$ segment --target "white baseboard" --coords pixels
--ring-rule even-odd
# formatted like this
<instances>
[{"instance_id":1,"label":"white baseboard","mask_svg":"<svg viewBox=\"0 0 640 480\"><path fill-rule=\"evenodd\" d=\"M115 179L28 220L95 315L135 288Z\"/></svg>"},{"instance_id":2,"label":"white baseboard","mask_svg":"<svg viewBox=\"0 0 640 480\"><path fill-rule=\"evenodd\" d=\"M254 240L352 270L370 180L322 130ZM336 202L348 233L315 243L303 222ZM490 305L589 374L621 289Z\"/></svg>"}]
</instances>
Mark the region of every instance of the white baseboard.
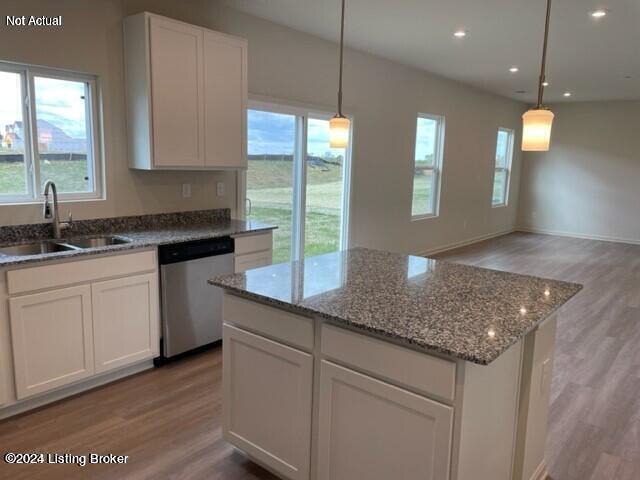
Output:
<instances>
[{"instance_id":1,"label":"white baseboard","mask_svg":"<svg viewBox=\"0 0 640 480\"><path fill-rule=\"evenodd\" d=\"M516 227L514 231L547 235L577 238L584 239L619 243L639 245L640 243L640 239L635 239L603 235L581 234L581 233L543 229L532 227Z\"/></svg>"},{"instance_id":2,"label":"white baseboard","mask_svg":"<svg viewBox=\"0 0 640 480\"><path fill-rule=\"evenodd\" d=\"M117 380L154 367L153 360L146 360L142 362L113 372L107 373L73 385L56 390L34 398L22 400L16 402L0 408L0 420L22 413L77 394Z\"/></svg>"},{"instance_id":3,"label":"white baseboard","mask_svg":"<svg viewBox=\"0 0 640 480\"><path fill-rule=\"evenodd\" d=\"M496 232L475 237L470 238L460 241L432 248L428 250L420 252L415 253L415 255L422 256L428 256L469 245L483 241L493 238L513 233L516 229L508 229L508 230Z\"/></svg>"}]
</instances>

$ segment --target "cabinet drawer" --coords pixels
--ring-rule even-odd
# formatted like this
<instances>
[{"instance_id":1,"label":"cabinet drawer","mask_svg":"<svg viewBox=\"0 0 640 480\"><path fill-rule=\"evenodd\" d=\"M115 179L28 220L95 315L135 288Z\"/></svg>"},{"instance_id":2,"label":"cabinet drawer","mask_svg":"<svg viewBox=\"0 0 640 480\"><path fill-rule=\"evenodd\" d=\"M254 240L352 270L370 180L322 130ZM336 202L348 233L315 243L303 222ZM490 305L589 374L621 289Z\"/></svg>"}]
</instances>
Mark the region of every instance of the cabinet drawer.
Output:
<instances>
[{"instance_id":1,"label":"cabinet drawer","mask_svg":"<svg viewBox=\"0 0 640 480\"><path fill-rule=\"evenodd\" d=\"M454 362L412 350L387 342L328 324L323 324L321 338L321 350L323 354L340 363L357 368L372 375L428 395L451 402L454 400L456 366Z\"/></svg>"},{"instance_id":2,"label":"cabinet drawer","mask_svg":"<svg viewBox=\"0 0 640 480\"><path fill-rule=\"evenodd\" d=\"M268 306L225 293L223 304L223 318L225 323L235 325L280 341L287 344L308 350L312 350L314 342L313 319Z\"/></svg>"},{"instance_id":3,"label":"cabinet drawer","mask_svg":"<svg viewBox=\"0 0 640 480\"><path fill-rule=\"evenodd\" d=\"M266 250L272 250L272 231L254 235L248 235L235 237L235 255L241 255Z\"/></svg>"},{"instance_id":4,"label":"cabinet drawer","mask_svg":"<svg viewBox=\"0 0 640 480\"><path fill-rule=\"evenodd\" d=\"M155 251L148 250L140 252L125 254L119 254L81 260L74 259L70 261L20 269L7 272L7 280L8 294L13 295L31 291L53 288L80 283L84 283L103 278L127 275L140 272L156 270L156 260Z\"/></svg>"},{"instance_id":5,"label":"cabinet drawer","mask_svg":"<svg viewBox=\"0 0 640 480\"><path fill-rule=\"evenodd\" d=\"M264 251L236 256L234 260L235 266L235 273L241 273L250 269L272 264L272 251L270 250Z\"/></svg>"}]
</instances>

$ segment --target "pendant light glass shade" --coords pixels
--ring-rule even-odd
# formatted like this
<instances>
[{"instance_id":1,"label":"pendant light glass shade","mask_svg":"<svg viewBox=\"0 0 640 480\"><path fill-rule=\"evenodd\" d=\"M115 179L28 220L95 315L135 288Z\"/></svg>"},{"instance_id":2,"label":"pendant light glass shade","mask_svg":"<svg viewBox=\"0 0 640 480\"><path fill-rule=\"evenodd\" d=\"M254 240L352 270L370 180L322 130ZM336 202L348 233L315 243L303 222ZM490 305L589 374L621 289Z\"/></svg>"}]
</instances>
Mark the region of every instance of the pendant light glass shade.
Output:
<instances>
[{"instance_id":1,"label":"pendant light glass shade","mask_svg":"<svg viewBox=\"0 0 640 480\"><path fill-rule=\"evenodd\" d=\"M551 131L554 118L554 114L549 110L543 107L543 98L546 81L545 73L551 9L552 0L547 0L546 15L542 56L541 69L538 86L538 96L536 106L523 114L522 151L548 151L550 146Z\"/></svg>"},{"instance_id":2,"label":"pendant light glass shade","mask_svg":"<svg viewBox=\"0 0 640 480\"><path fill-rule=\"evenodd\" d=\"M342 94L343 72L344 33L345 13L345 0L341 0L341 5L340 45L339 54L339 75L338 98L338 109L337 113L330 121L329 129L330 131L330 148L344 148L348 147L350 134L350 120L342 114Z\"/></svg>"},{"instance_id":3,"label":"pendant light glass shade","mask_svg":"<svg viewBox=\"0 0 640 480\"><path fill-rule=\"evenodd\" d=\"M335 115L330 121L330 148L346 148L349 142L350 128L350 120L343 116Z\"/></svg>"},{"instance_id":4,"label":"pendant light glass shade","mask_svg":"<svg viewBox=\"0 0 640 480\"><path fill-rule=\"evenodd\" d=\"M524 113L522 117L523 121L522 151L549 151L552 124L554 119L554 115L550 110L538 108L534 108Z\"/></svg>"}]
</instances>

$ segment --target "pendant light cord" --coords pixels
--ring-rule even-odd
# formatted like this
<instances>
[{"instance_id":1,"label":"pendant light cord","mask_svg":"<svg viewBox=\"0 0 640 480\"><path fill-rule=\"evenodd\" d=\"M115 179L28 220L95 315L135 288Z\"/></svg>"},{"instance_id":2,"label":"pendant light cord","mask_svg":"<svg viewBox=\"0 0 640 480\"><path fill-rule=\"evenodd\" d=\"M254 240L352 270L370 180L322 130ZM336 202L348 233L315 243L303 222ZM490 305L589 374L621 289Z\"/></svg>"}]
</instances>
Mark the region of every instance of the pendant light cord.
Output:
<instances>
[{"instance_id":1,"label":"pendant light cord","mask_svg":"<svg viewBox=\"0 0 640 480\"><path fill-rule=\"evenodd\" d=\"M339 79L338 102L338 116L343 118L342 109L342 94L343 72L343 60L344 38L344 31L345 9L345 0L342 0L341 13L341 20L340 43L340 50L339 59L340 63L339 68Z\"/></svg>"},{"instance_id":2,"label":"pendant light cord","mask_svg":"<svg viewBox=\"0 0 640 480\"><path fill-rule=\"evenodd\" d=\"M545 74L546 62L549 27L550 22L551 2L553 0L547 0L547 4L544 39L542 59L541 68L541 72L539 81L538 94L538 98L537 107L538 109L542 108L543 95L544 91Z\"/></svg>"}]
</instances>

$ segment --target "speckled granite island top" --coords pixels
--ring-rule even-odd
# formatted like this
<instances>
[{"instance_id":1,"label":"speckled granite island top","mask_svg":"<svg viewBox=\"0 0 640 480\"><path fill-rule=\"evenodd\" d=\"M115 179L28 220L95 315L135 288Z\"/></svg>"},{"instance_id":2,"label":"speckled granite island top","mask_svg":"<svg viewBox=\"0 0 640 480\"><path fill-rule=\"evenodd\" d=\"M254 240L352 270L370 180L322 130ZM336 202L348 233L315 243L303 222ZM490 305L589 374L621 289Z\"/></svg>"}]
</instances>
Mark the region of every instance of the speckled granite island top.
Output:
<instances>
[{"instance_id":1,"label":"speckled granite island top","mask_svg":"<svg viewBox=\"0 0 640 480\"><path fill-rule=\"evenodd\" d=\"M437 352L479 364L488 365L582 289L582 285L450 263L421 257L397 254L362 248L355 248L346 251L307 258L303 261L279 264L214 278L209 282L241 296L302 313L317 315L334 323L420 349Z\"/></svg>"}]
</instances>

